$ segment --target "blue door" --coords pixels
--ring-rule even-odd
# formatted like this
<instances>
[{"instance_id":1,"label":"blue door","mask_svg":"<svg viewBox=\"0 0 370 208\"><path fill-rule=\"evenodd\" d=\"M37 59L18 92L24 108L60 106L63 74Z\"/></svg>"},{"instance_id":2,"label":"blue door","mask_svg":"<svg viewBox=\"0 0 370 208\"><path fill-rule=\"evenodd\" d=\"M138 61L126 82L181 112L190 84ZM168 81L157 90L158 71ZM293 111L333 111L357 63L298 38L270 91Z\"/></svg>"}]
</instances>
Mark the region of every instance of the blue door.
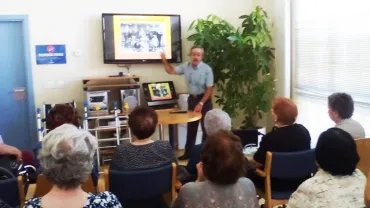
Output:
<instances>
[{"instance_id":1,"label":"blue door","mask_svg":"<svg viewBox=\"0 0 370 208\"><path fill-rule=\"evenodd\" d=\"M23 149L31 149L36 139L37 132L35 124L34 102L32 84L32 77L29 54L28 29L28 22L26 16L0 16L0 91L0 133L5 143Z\"/></svg>"}]
</instances>

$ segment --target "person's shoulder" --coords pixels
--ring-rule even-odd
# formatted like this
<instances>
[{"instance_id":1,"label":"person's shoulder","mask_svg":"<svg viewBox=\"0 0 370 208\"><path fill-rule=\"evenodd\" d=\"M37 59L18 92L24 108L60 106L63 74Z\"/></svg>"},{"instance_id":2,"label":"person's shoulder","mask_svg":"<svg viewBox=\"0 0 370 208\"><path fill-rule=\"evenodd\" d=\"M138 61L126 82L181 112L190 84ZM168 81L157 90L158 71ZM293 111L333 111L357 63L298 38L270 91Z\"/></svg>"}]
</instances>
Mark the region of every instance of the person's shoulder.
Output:
<instances>
[{"instance_id":1,"label":"person's shoulder","mask_svg":"<svg viewBox=\"0 0 370 208\"><path fill-rule=\"evenodd\" d=\"M274 127L271 131L267 133L262 137L262 141L265 140L265 141L268 140L275 138L278 134L279 136L279 132L278 129Z\"/></svg>"},{"instance_id":2,"label":"person's shoulder","mask_svg":"<svg viewBox=\"0 0 370 208\"><path fill-rule=\"evenodd\" d=\"M254 184L249 178L243 177L242 177L238 179L238 183L249 186L253 186L254 188Z\"/></svg>"},{"instance_id":3,"label":"person's shoulder","mask_svg":"<svg viewBox=\"0 0 370 208\"><path fill-rule=\"evenodd\" d=\"M296 123L296 124L293 125L295 128L303 130L308 131L308 130L304 125Z\"/></svg>"},{"instance_id":4,"label":"person's shoulder","mask_svg":"<svg viewBox=\"0 0 370 208\"><path fill-rule=\"evenodd\" d=\"M33 198L25 202L24 207L25 208L37 208L41 207L41 198L39 197L35 198Z\"/></svg>"},{"instance_id":5,"label":"person's shoulder","mask_svg":"<svg viewBox=\"0 0 370 208\"><path fill-rule=\"evenodd\" d=\"M294 126L293 124L294 128L301 132L305 133L309 135L309 131L304 125L300 124L294 124Z\"/></svg>"},{"instance_id":6,"label":"person's shoulder","mask_svg":"<svg viewBox=\"0 0 370 208\"><path fill-rule=\"evenodd\" d=\"M97 194L90 194L88 198L89 200L88 205L90 206L97 207L95 206L102 207L107 207L118 208L122 207L117 197L112 193L108 191L104 192L101 192Z\"/></svg>"},{"instance_id":7,"label":"person's shoulder","mask_svg":"<svg viewBox=\"0 0 370 208\"><path fill-rule=\"evenodd\" d=\"M154 141L154 143L156 146L167 147L171 147L171 145L168 141L160 140L156 140L158 141Z\"/></svg>"},{"instance_id":8,"label":"person's shoulder","mask_svg":"<svg viewBox=\"0 0 370 208\"><path fill-rule=\"evenodd\" d=\"M238 183L247 188L255 191L255 186L253 182L248 178L244 177L240 177L242 178L239 178L237 183Z\"/></svg>"},{"instance_id":9,"label":"person's shoulder","mask_svg":"<svg viewBox=\"0 0 370 208\"><path fill-rule=\"evenodd\" d=\"M354 125L363 130L364 130L364 129L361 123L358 121L352 119L352 121L353 125Z\"/></svg>"},{"instance_id":10,"label":"person's shoulder","mask_svg":"<svg viewBox=\"0 0 370 208\"><path fill-rule=\"evenodd\" d=\"M315 186L315 187L321 184L323 184L327 181L331 179L332 176L327 172L321 169L318 169L314 176L306 180L302 183L300 187L303 189L305 188L309 188Z\"/></svg>"},{"instance_id":11,"label":"person's shoulder","mask_svg":"<svg viewBox=\"0 0 370 208\"><path fill-rule=\"evenodd\" d=\"M202 68L206 69L208 71L212 71L212 67L207 64L208 63L202 62Z\"/></svg>"},{"instance_id":12,"label":"person's shoulder","mask_svg":"<svg viewBox=\"0 0 370 208\"><path fill-rule=\"evenodd\" d=\"M192 64L189 62L185 62L183 63L182 63L178 65L180 67L187 68Z\"/></svg>"},{"instance_id":13,"label":"person's shoulder","mask_svg":"<svg viewBox=\"0 0 370 208\"><path fill-rule=\"evenodd\" d=\"M357 169L356 169L352 175L357 178L357 179L361 181L362 180L363 182L364 180L366 184L367 179L363 172L361 170Z\"/></svg>"},{"instance_id":14,"label":"person's shoulder","mask_svg":"<svg viewBox=\"0 0 370 208\"><path fill-rule=\"evenodd\" d=\"M243 177L241 178L239 178L237 183L245 193L245 195L251 196L251 195L255 196L256 194L256 188L254 184L249 178Z\"/></svg>"},{"instance_id":15,"label":"person's shoulder","mask_svg":"<svg viewBox=\"0 0 370 208\"><path fill-rule=\"evenodd\" d=\"M187 183L181 187L180 192L184 193L189 192L194 192L194 190L200 189L204 184L206 182L189 182Z\"/></svg>"},{"instance_id":16,"label":"person's shoulder","mask_svg":"<svg viewBox=\"0 0 370 208\"><path fill-rule=\"evenodd\" d=\"M133 146L132 144L128 144L124 143L125 144L121 144L117 146L116 146L115 150L116 148L116 152L121 152L126 150L127 149L128 149Z\"/></svg>"}]
</instances>

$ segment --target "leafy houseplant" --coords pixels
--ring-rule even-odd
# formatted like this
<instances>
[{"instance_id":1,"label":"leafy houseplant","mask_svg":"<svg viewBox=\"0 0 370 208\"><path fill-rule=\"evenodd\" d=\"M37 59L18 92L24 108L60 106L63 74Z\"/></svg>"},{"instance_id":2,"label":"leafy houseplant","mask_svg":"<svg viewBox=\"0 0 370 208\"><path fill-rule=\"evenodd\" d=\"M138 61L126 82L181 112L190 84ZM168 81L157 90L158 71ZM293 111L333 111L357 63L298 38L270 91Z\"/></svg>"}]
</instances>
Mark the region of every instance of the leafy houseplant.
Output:
<instances>
[{"instance_id":1,"label":"leafy houseplant","mask_svg":"<svg viewBox=\"0 0 370 208\"><path fill-rule=\"evenodd\" d=\"M262 118L263 113L269 112L271 100L274 92L274 78L270 73L274 56L274 50L271 46L271 37L269 27L269 20L266 12L260 7L256 7L254 11L250 14L241 16L242 22L241 27L235 28L229 23L214 15L210 15L205 19L200 19L193 21L188 30L196 30L193 34L188 37L188 41L194 41L194 45L200 46L204 48L205 54L204 61L212 67L215 77L215 85L218 90L216 96L216 101L233 119L242 112L244 117L243 124L240 129L256 129L258 118Z\"/></svg>"}]
</instances>

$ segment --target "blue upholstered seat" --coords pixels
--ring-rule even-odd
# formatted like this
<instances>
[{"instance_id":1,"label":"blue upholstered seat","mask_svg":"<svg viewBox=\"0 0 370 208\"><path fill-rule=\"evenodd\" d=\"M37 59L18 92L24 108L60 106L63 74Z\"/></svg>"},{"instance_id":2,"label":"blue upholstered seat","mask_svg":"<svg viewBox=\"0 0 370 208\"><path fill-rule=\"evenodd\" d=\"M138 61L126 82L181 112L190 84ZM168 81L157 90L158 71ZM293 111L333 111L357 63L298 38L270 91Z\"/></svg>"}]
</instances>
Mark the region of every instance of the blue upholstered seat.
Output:
<instances>
[{"instance_id":1,"label":"blue upholstered seat","mask_svg":"<svg viewBox=\"0 0 370 208\"><path fill-rule=\"evenodd\" d=\"M164 201L163 203L162 195L166 193L174 191L174 184L172 184L173 174L173 168L172 164L169 164L156 168L140 170L129 170L125 171L109 170L109 191L115 194L121 203L125 208L136 207L136 208L143 207L163 207Z\"/></svg>"},{"instance_id":2,"label":"blue upholstered seat","mask_svg":"<svg viewBox=\"0 0 370 208\"><path fill-rule=\"evenodd\" d=\"M15 178L12 178L4 180L0 180L0 200L4 202L8 205L12 207L16 207L20 206L20 202L18 185L18 181L17 177L13 177Z\"/></svg>"}]
</instances>

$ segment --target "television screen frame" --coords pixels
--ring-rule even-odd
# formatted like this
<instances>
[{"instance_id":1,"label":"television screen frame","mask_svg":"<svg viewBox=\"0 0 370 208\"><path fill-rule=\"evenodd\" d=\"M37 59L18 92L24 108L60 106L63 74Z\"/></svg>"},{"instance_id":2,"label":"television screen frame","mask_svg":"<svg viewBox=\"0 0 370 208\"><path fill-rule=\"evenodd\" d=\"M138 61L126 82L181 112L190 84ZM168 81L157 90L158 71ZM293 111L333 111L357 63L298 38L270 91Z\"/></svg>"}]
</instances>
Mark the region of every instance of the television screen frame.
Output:
<instances>
[{"instance_id":1,"label":"television screen frame","mask_svg":"<svg viewBox=\"0 0 370 208\"><path fill-rule=\"evenodd\" d=\"M104 63L107 64L143 64L158 63L162 63L159 52L153 52L158 54L158 59L115 59L107 58L106 33L105 22L104 18L108 16L120 15L127 16L136 16L141 17L156 16L160 16L177 17L178 19L178 28L173 29L172 27L171 30L171 51L172 55L176 53L178 55L166 60L170 63L182 63L183 59L182 45L181 22L181 15L175 14L143 14L121 13L102 13L102 25L103 55ZM178 45L179 43L177 50L173 49L174 45L173 40L173 32L174 30L178 30L179 35L175 38L178 38ZM113 50L115 50L114 45L116 43L113 43ZM114 40L114 34L113 36L113 42Z\"/></svg>"}]
</instances>

